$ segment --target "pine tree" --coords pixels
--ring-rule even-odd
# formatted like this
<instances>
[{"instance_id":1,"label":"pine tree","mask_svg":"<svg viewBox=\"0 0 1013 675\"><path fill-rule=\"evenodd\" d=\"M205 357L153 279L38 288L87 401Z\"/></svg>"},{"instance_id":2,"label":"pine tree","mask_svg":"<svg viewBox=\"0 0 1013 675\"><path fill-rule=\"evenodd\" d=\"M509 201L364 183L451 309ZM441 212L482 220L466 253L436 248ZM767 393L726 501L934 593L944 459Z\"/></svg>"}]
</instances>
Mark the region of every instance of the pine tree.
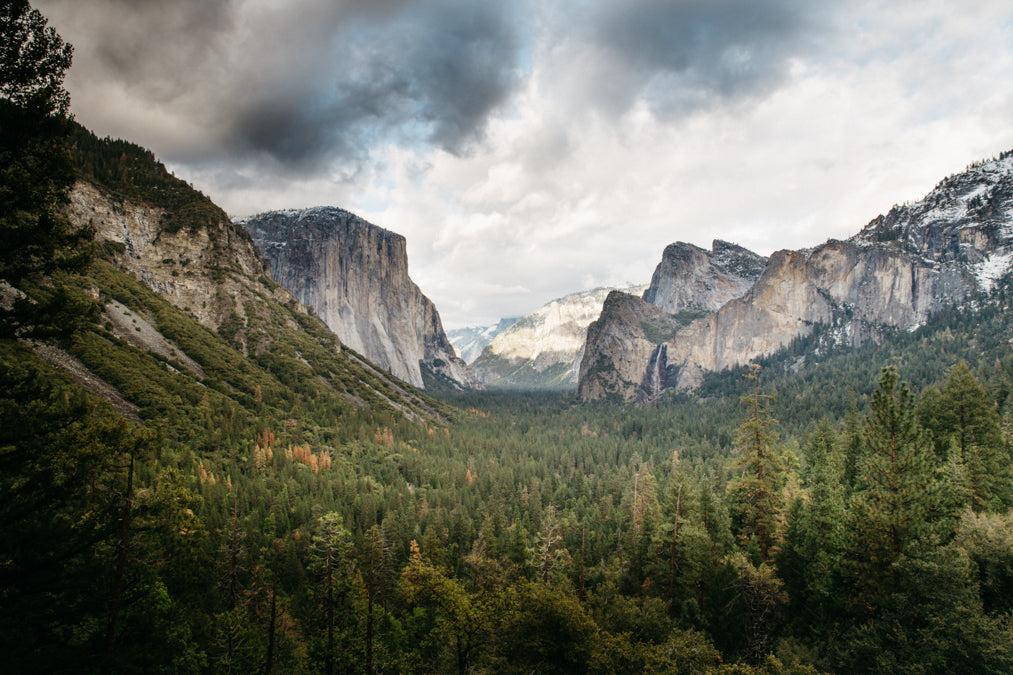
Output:
<instances>
[{"instance_id":1,"label":"pine tree","mask_svg":"<svg viewBox=\"0 0 1013 675\"><path fill-rule=\"evenodd\" d=\"M332 512L320 517L317 533L313 537L311 550L314 557L315 566L322 573L324 586L326 625L326 638L325 671L330 675L334 673L335 647L334 634L336 605L347 581L351 539L350 534L344 526L340 515Z\"/></svg>"},{"instance_id":2,"label":"pine tree","mask_svg":"<svg viewBox=\"0 0 1013 675\"><path fill-rule=\"evenodd\" d=\"M963 360L952 368L940 397L939 404L933 419L936 443L948 446L952 438L965 466L972 507L977 511L984 509L995 499L1008 505L1013 494L1009 485L1011 476L1010 458L1003 445L1000 420L994 403Z\"/></svg>"},{"instance_id":3,"label":"pine tree","mask_svg":"<svg viewBox=\"0 0 1013 675\"><path fill-rule=\"evenodd\" d=\"M845 418L844 433L843 486L849 492L855 488L857 480L858 463L864 447L862 436L861 420L858 410L854 392L852 392L847 413Z\"/></svg>"},{"instance_id":4,"label":"pine tree","mask_svg":"<svg viewBox=\"0 0 1013 675\"><path fill-rule=\"evenodd\" d=\"M778 437L773 427L777 420L771 419L767 403L771 397L759 393L759 366L754 364L746 377L753 382L753 393L743 398L743 403L749 407L749 416L737 429L736 446L740 454L737 465L741 472L740 477L730 482L727 489L732 503L733 523L736 534L743 545L755 540L762 561L768 561L777 535L779 514L781 506L780 483L783 477L783 471L775 446Z\"/></svg>"},{"instance_id":5,"label":"pine tree","mask_svg":"<svg viewBox=\"0 0 1013 675\"><path fill-rule=\"evenodd\" d=\"M103 404L95 405L76 387L60 384L48 367L37 362L29 349L0 340L0 609L0 644L9 670L16 672L50 672L99 666L89 661L99 657L108 638L121 632L123 564L130 527L124 516L127 457L142 447L147 435ZM73 645L59 638L72 630L76 636Z\"/></svg>"},{"instance_id":6,"label":"pine tree","mask_svg":"<svg viewBox=\"0 0 1013 675\"><path fill-rule=\"evenodd\" d=\"M544 584L550 584L566 578L566 574L572 562L572 558L565 545L562 534L562 528L554 506L550 506L543 520L542 528L536 536L535 544L531 551L531 557L539 580Z\"/></svg>"},{"instance_id":7,"label":"pine tree","mask_svg":"<svg viewBox=\"0 0 1013 675\"><path fill-rule=\"evenodd\" d=\"M55 272L81 270L89 261L91 230L73 231L60 211L75 175L67 146L69 97L62 84L73 51L52 28L47 27L45 18L25 0L9 0L0 4L0 279L18 290L11 294L14 301L0 312L0 336L64 333L75 328L82 318L90 318L93 314L84 298L65 287L55 286L46 278Z\"/></svg>"},{"instance_id":8,"label":"pine tree","mask_svg":"<svg viewBox=\"0 0 1013 675\"><path fill-rule=\"evenodd\" d=\"M384 536L381 528L374 524L366 533L361 566L365 576L364 581L367 595L365 647L366 663L366 673L374 673L374 644L376 617L374 607L378 596L383 597L386 585L386 579L390 562L390 547Z\"/></svg>"},{"instance_id":9,"label":"pine tree","mask_svg":"<svg viewBox=\"0 0 1013 675\"><path fill-rule=\"evenodd\" d=\"M951 524L952 513L941 512L940 504L943 486L937 477L936 457L928 436L916 421L913 397L905 383L900 382L895 367L883 368L878 388L873 394L864 432L866 449L859 463L856 490L852 498L850 523L852 534L849 551L854 587L853 598L862 613L874 613L888 604L891 595L896 589L896 573L894 565L902 555L917 555L938 542Z\"/></svg>"},{"instance_id":10,"label":"pine tree","mask_svg":"<svg viewBox=\"0 0 1013 675\"><path fill-rule=\"evenodd\" d=\"M835 604L840 601L834 596L841 590L838 584L844 541L845 510L844 467L843 457L838 446L836 432L825 417L813 433L806 447L806 461L802 475L805 493L793 506L782 552L778 557L778 568L787 584L787 589L793 606L796 625L805 630L818 631L828 624Z\"/></svg>"}]
</instances>

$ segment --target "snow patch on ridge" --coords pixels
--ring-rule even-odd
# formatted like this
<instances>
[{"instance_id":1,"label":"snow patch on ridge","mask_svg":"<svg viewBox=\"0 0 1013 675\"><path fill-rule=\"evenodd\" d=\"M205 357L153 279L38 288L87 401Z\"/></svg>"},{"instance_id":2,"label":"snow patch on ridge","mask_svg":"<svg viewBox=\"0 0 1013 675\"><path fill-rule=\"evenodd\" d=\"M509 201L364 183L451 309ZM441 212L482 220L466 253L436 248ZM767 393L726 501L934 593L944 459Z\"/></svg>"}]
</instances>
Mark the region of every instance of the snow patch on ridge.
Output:
<instances>
[{"instance_id":1,"label":"snow patch on ridge","mask_svg":"<svg viewBox=\"0 0 1013 675\"><path fill-rule=\"evenodd\" d=\"M996 281L1008 271L1013 261L1013 251L1003 253L994 253L987 256L979 263L974 266L973 270L979 286L983 291L990 291L994 285Z\"/></svg>"}]
</instances>

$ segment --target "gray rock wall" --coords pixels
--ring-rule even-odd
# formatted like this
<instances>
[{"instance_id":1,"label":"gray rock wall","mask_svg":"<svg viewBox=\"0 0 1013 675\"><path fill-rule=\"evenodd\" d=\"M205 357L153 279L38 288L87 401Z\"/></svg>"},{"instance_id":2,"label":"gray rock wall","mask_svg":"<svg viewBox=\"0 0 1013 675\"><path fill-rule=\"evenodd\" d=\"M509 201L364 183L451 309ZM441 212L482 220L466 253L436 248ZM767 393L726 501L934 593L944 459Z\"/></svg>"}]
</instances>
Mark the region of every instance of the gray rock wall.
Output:
<instances>
[{"instance_id":1,"label":"gray rock wall","mask_svg":"<svg viewBox=\"0 0 1013 675\"><path fill-rule=\"evenodd\" d=\"M288 289L302 302L311 307L345 344L397 377L417 387L424 388L422 372L423 365L463 386L474 386L476 382L465 364L456 355L444 331L436 308L409 277L405 237L368 223L344 210L333 208L316 208L298 211L270 212L241 222L270 263L275 280Z\"/></svg>"}]
</instances>

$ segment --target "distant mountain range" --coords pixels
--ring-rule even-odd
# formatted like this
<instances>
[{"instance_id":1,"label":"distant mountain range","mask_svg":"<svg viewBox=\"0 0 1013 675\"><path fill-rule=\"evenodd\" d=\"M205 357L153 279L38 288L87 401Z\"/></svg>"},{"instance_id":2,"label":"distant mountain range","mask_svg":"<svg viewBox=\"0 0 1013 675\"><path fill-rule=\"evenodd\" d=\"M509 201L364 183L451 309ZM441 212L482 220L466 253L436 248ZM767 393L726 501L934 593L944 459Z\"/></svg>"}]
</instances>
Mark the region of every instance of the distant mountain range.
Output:
<instances>
[{"instance_id":1,"label":"distant mountain range","mask_svg":"<svg viewBox=\"0 0 1013 675\"><path fill-rule=\"evenodd\" d=\"M552 300L504 329L484 348L480 356L470 364L477 378L487 386L503 388L570 390L575 388L588 325L599 316L605 299L614 288L600 288L572 294ZM644 285L622 289L627 292L638 293L644 290Z\"/></svg>"},{"instance_id":2,"label":"distant mountain range","mask_svg":"<svg viewBox=\"0 0 1013 675\"><path fill-rule=\"evenodd\" d=\"M477 359L487 345L498 335L518 321L518 317L502 319L495 324L488 326L479 326L448 330L447 336L458 355L469 365Z\"/></svg>"},{"instance_id":3,"label":"distant mountain range","mask_svg":"<svg viewBox=\"0 0 1013 675\"><path fill-rule=\"evenodd\" d=\"M752 255L736 254L742 265L730 266L721 260L718 241L710 255L683 243L668 248L644 298L616 293L608 296L599 319L589 327L578 387L581 399L651 400L667 389L690 390L698 386L706 372L720 371L772 353L796 340L818 334L824 347L853 347L888 336L894 330L913 330L940 309L991 288L1013 263L1013 150L942 180L925 198L878 216L848 241L831 240L812 249L775 252L761 269ZM682 308L696 309L700 316L685 315ZM728 292L719 306L718 287Z\"/></svg>"},{"instance_id":4,"label":"distant mountain range","mask_svg":"<svg viewBox=\"0 0 1013 675\"><path fill-rule=\"evenodd\" d=\"M768 260L734 244L716 240L709 251L681 241L667 246L648 286L619 289L602 288L557 298L519 320L505 319L493 326L453 331L453 345L434 306L408 276L405 239L335 207L267 213L235 225L202 195L191 197L144 151L124 142L101 141L82 132L75 143L90 176L76 184L67 212L73 223L94 225L100 239L123 246L114 263L247 355L261 357L276 345L276 308L319 315L358 363L387 373L416 388L457 389L488 387L577 390L583 400L651 401L669 388L684 392L699 387L705 374L748 363L804 338L816 346L799 363L818 359L822 350L854 347L917 327L942 308L990 289L1013 263L1013 151L944 179L920 201L892 208L845 241L832 240L811 249L775 252ZM127 175L143 175L149 183L124 182ZM163 206L157 201L166 190L175 196ZM350 400L363 400L359 393L349 391ZM116 162L130 164L125 174Z\"/></svg>"}]
</instances>

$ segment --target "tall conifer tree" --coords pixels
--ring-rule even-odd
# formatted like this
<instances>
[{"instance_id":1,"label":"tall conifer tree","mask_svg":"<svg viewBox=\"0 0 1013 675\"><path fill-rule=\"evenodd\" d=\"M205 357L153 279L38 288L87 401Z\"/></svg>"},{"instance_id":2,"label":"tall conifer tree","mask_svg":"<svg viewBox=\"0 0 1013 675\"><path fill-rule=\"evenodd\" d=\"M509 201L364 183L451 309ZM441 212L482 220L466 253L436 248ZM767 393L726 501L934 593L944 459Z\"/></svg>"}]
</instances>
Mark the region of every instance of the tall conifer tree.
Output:
<instances>
[{"instance_id":1,"label":"tall conifer tree","mask_svg":"<svg viewBox=\"0 0 1013 675\"><path fill-rule=\"evenodd\" d=\"M781 505L780 484L783 472L775 447L777 435L773 428L776 421L770 415L767 403L770 397L759 392L759 366L754 364L746 377L753 382L753 394L742 398L749 411L749 416L737 429L736 446L740 454L737 464L742 476L729 483L728 490L732 503L734 529L741 542L755 541L762 561L770 560L770 552L776 538L778 518Z\"/></svg>"},{"instance_id":2,"label":"tall conifer tree","mask_svg":"<svg viewBox=\"0 0 1013 675\"><path fill-rule=\"evenodd\" d=\"M963 360L951 369L949 377L943 388L935 428L937 442L954 443L964 463L972 507L979 512L995 500L997 505L1010 503L1010 458L1003 445L1000 420L994 403Z\"/></svg>"},{"instance_id":3,"label":"tall conifer tree","mask_svg":"<svg viewBox=\"0 0 1013 675\"><path fill-rule=\"evenodd\" d=\"M72 231L66 218L59 212L75 175L66 142L69 131L69 96L62 84L74 51L26 0L6 0L0 3L0 280L19 290L11 293L13 301L0 311L0 336L61 333L76 326L81 314L89 314L85 302L66 288L50 288L46 276L62 270L79 270L88 262L90 250L84 243L92 238L91 230ZM21 294L36 286L47 287L30 299Z\"/></svg>"},{"instance_id":4,"label":"tall conifer tree","mask_svg":"<svg viewBox=\"0 0 1013 675\"><path fill-rule=\"evenodd\" d=\"M844 473L844 458L837 444L836 432L825 417L818 425L807 445L803 477L805 493L793 506L782 553L778 557L778 567L787 584L796 619L801 627L816 631L828 621L830 612L837 603L838 582L844 540L845 494L842 480Z\"/></svg>"},{"instance_id":5,"label":"tall conifer tree","mask_svg":"<svg viewBox=\"0 0 1013 675\"><path fill-rule=\"evenodd\" d=\"M864 430L866 449L858 464L856 489L851 501L851 532L850 554L856 602L862 605L859 611L874 613L888 602L891 594L896 591L895 564L901 556L921 553L930 545L937 542L949 522L939 508L943 486L937 478L935 454L928 436L916 421L913 397L905 383L900 382L896 369L892 366L883 369L877 390L873 393L870 412Z\"/></svg>"}]
</instances>

